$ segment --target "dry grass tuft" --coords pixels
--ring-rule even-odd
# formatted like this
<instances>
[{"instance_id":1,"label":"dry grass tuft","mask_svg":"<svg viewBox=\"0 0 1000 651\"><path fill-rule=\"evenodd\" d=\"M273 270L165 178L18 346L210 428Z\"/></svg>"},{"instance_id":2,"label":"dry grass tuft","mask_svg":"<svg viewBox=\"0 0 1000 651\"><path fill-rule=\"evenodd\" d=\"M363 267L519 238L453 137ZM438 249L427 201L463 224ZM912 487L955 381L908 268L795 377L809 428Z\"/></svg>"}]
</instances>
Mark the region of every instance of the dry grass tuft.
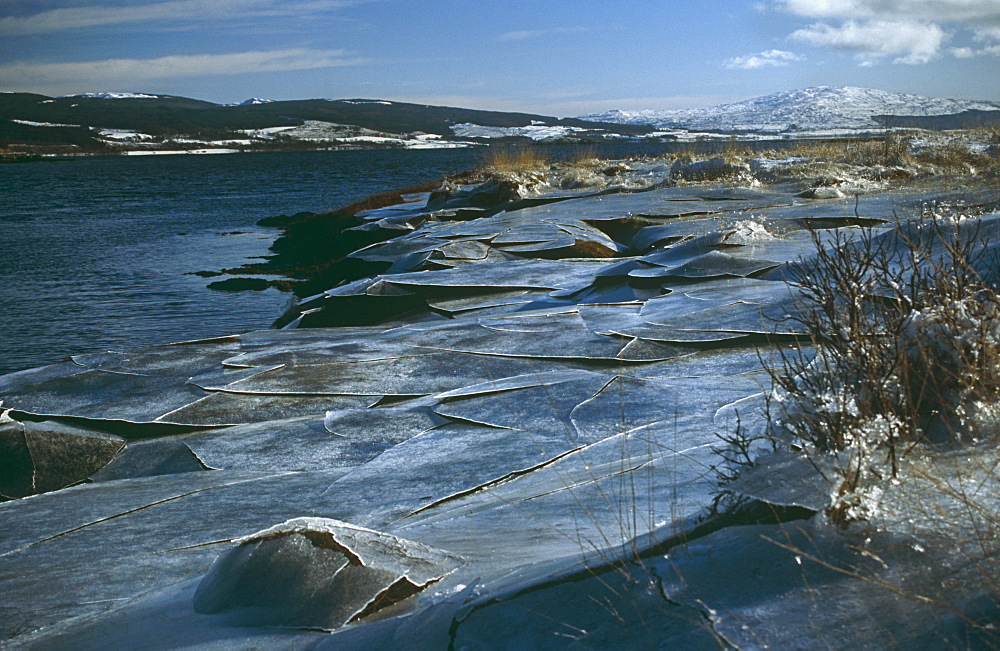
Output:
<instances>
[{"instance_id":1,"label":"dry grass tuft","mask_svg":"<svg viewBox=\"0 0 1000 651\"><path fill-rule=\"evenodd\" d=\"M961 173L985 169L996 166L996 159L972 149L967 142L960 140L953 140L943 144L922 149L914 154L914 159L920 163L934 166L944 171Z\"/></svg>"},{"instance_id":2,"label":"dry grass tuft","mask_svg":"<svg viewBox=\"0 0 1000 651\"><path fill-rule=\"evenodd\" d=\"M549 165L549 155L537 146L526 145L513 147L503 146L491 146L480 168L487 174L506 176L540 171Z\"/></svg>"}]
</instances>

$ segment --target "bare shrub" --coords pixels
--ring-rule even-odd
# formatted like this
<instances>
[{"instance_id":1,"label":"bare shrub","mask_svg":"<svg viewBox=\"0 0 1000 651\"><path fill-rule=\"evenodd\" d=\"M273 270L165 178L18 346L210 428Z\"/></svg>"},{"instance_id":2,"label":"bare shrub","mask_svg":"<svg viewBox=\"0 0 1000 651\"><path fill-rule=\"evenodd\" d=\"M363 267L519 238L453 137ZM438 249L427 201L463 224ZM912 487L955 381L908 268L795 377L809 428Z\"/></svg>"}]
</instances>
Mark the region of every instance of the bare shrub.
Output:
<instances>
[{"instance_id":1,"label":"bare shrub","mask_svg":"<svg viewBox=\"0 0 1000 651\"><path fill-rule=\"evenodd\" d=\"M957 441L991 435L1000 418L1000 297L987 279L998 263L980 237L980 221L938 211L880 234L869 229L812 234L817 254L790 267L789 281L802 298L795 319L808 337L814 355L783 351L768 369L774 385L767 404L770 435L810 452L838 454L843 461L843 477L831 515L839 522L865 516L863 490L878 480L899 475L899 460L921 442Z\"/></svg>"}]
</instances>

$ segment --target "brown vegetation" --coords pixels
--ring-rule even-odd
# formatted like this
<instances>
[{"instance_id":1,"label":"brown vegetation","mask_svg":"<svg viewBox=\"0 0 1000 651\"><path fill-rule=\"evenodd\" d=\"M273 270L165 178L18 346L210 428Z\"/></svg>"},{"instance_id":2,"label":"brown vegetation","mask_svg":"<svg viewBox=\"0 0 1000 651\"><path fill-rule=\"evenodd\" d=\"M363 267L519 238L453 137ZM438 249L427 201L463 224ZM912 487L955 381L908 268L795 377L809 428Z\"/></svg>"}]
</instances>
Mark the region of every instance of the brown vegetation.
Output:
<instances>
[{"instance_id":1,"label":"brown vegetation","mask_svg":"<svg viewBox=\"0 0 1000 651\"><path fill-rule=\"evenodd\" d=\"M537 146L492 146L488 150L481 166L482 172L488 175L510 176L516 174L521 174L540 171L549 165L549 157L547 153Z\"/></svg>"}]
</instances>

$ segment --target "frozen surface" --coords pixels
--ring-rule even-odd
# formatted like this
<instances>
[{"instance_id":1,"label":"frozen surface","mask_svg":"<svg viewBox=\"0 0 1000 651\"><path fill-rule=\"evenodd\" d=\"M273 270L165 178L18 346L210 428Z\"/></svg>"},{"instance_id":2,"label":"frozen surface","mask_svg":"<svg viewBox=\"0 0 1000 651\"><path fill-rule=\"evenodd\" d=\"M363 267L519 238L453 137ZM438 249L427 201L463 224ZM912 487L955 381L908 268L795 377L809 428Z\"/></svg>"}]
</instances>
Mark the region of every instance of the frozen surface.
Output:
<instances>
[{"instance_id":1,"label":"frozen surface","mask_svg":"<svg viewBox=\"0 0 1000 651\"><path fill-rule=\"evenodd\" d=\"M386 266L385 272L306 298L286 320L292 328L72 358L61 364L0 377L0 493L12 500L0 504L0 637L16 645L133 646L154 637L162 646L431 646L649 646L879 644L889 632L899 644L981 639L953 611L912 604L897 586L935 566L917 585L944 585L939 595L976 621L996 615L980 589L948 588L942 577L969 578L974 564L993 563L992 555L968 548L961 557L913 552L917 535L904 508L887 510L864 551L886 560L881 566L859 552L857 532L841 532L821 519L738 527L712 514L721 432L756 426L766 378L758 347L796 338L795 296L783 279L785 265L812 250L806 226L846 227L860 215L880 223L950 190L914 186L855 198L805 199L797 184L755 187L716 184L661 187L651 178L644 191L510 194L502 186L450 191L366 214L367 226L392 236L351 255ZM806 515L823 509L823 487L799 460L778 457L732 488L758 504ZM962 189L971 202L996 203L996 189ZM898 503L923 499L914 484ZM361 314L369 325L340 324Z\"/></svg>"}]
</instances>

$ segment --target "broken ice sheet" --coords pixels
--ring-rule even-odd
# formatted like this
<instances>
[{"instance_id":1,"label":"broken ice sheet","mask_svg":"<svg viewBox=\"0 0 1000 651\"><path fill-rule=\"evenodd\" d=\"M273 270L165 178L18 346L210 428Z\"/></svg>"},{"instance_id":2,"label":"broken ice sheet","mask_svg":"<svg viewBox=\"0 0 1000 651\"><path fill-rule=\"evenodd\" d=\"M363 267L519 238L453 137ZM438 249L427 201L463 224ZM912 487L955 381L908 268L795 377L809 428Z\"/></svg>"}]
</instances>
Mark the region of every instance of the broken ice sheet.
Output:
<instances>
[{"instance_id":1,"label":"broken ice sheet","mask_svg":"<svg viewBox=\"0 0 1000 651\"><path fill-rule=\"evenodd\" d=\"M708 277L729 276L746 277L778 266L780 262L750 258L717 251L712 251L691 260L679 266L670 268L669 275L673 276L699 278Z\"/></svg>"},{"instance_id":2,"label":"broken ice sheet","mask_svg":"<svg viewBox=\"0 0 1000 651\"><path fill-rule=\"evenodd\" d=\"M447 240L423 237L403 237L370 245L348 255L349 258L354 258L372 262L386 262L391 263L403 256L417 252L425 252L433 250L442 245L448 244Z\"/></svg>"},{"instance_id":3,"label":"broken ice sheet","mask_svg":"<svg viewBox=\"0 0 1000 651\"><path fill-rule=\"evenodd\" d=\"M460 388L433 396L434 402L447 402L459 398L505 392L520 389L546 386L573 381L590 379L594 377L593 372L569 368L558 370L550 370L494 379L478 384Z\"/></svg>"},{"instance_id":4,"label":"broken ice sheet","mask_svg":"<svg viewBox=\"0 0 1000 651\"><path fill-rule=\"evenodd\" d=\"M545 431L517 432L466 422L453 422L411 438L387 450L363 465L328 484L315 503L315 509L361 525L394 531L394 523L409 514L456 495L548 463L575 446L563 436ZM452 548L443 542L442 547Z\"/></svg>"},{"instance_id":5,"label":"broken ice sheet","mask_svg":"<svg viewBox=\"0 0 1000 651\"><path fill-rule=\"evenodd\" d=\"M166 413L153 422L160 424L174 424L190 427L216 427L321 415L328 409L340 407L357 407L370 405L381 394L367 395L306 395L238 393L221 391L215 392L176 410Z\"/></svg>"},{"instance_id":6,"label":"broken ice sheet","mask_svg":"<svg viewBox=\"0 0 1000 651\"><path fill-rule=\"evenodd\" d=\"M594 395L573 408L570 418L582 441L595 441L620 433L625 433L654 426L664 440L672 439L673 446L692 447L711 442L712 416L719 407L759 392L759 386L755 377L742 375L693 378L640 378L624 376L617 376ZM692 424L700 421L700 426Z\"/></svg>"},{"instance_id":7,"label":"broken ice sheet","mask_svg":"<svg viewBox=\"0 0 1000 651\"><path fill-rule=\"evenodd\" d=\"M0 411L0 497L15 498L57 490L85 480L90 475L108 464L125 445L125 439L108 433L52 421L32 422L20 422L10 417L7 411Z\"/></svg>"},{"instance_id":8,"label":"broken ice sheet","mask_svg":"<svg viewBox=\"0 0 1000 651\"><path fill-rule=\"evenodd\" d=\"M336 520L317 518L296 518L244 538L232 549L220 556L202 580L194 597L194 607L197 612L208 614L224 613L227 620L235 624L334 629L359 620L415 595L462 564L460 557L425 545Z\"/></svg>"},{"instance_id":9,"label":"broken ice sheet","mask_svg":"<svg viewBox=\"0 0 1000 651\"><path fill-rule=\"evenodd\" d=\"M393 275L389 280L395 284L409 286L448 287L471 287L488 288L494 291L499 288L538 289L559 289L581 284L587 284L593 272L607 263L601 260L581 262L523 260L493 265L489 264L469 265L438 271L427 271Z\"/></svg>"},{"instance_id":10,"label":"broken ice sheet","mask_svg":"<svg viewBox=\"0 0 1000 651\"><path fill-rule=\"evenodd\" d=\"M321 404L324 397L330 401L329 408L336 408L335 402L355 396L412 396L433 394L479 383L492 378L531 372L538 369L539 363L529 357L530 350L517 359L501 358L493 353L499 345L509 352L517 352L514 342L508 341L507 335L519 337L518 333L498 333L486 338L493 332L475 324L466 324L451 331L412 331L412 344L425 346L413 356L377 360L279 368L229 385L217 399L221 407L227 399L237 400L237 395L247 398L254 396L269 397L277 401L284 395L288 401L301 400L313 395L316 404ZM613 355L619 346L602 349ZM490 345L494 338L502 339L496 346ZM464 344L478 341L479 346ZM534 347L541 348L544 341Z\"/></svg>"},{"instance_id":11,"label":"broken ice sheet","mask_svg":"<svg viewBox=\"0 0 1000 651\"><path fill-rule=\"evenodd\" d=\"M833 458L826 458L818 454L807 455L781 451L762 455L755 460L754 467L742 472L736 481L726 486L727 490L777 506L798 506L818 513L829 507L836 492L839 471Z\"/></svg>"},{"instance_id":12,"label":"broken ice sheet","mask_svg":"<svg viewBox=\"0 0 1000 651\"><path fill-rule=\"evenodd\" d=\"M4 404L20 411L40 415L73 416L105 421L150 422L165 413L192 403L205 395L199 388L184 384L188 378L172 375L125 373L61 365L38 377L39 381L17 384L3 392Z\"/></svg>"},{"instance_id":13,"label":"broken ice sheet","mask_svg":"<svg viewBox=\"0 0 1000 651\"><path fill-rule=\"evenodd\" d=\"M526 304L536 300L546 298L550 292L544 291L515 290L506 292L491 292L471 297L428 299L428 306L438 311L454 316L467 312L492 308Z\"/></svg>"},{"instance_id":14,"label":"broken ice sheet","mask_svg":"<svg viewBox=\"0 0 1000 651\"><path fill-rule=\"evenodd\" d=\"M560 239L568 234L556 224L543 222L530 222L526 223L520 223L491 238L491 245L499 246L534 243L542 243Z\"/></svg>"},{"instance_id":15,"label":"broken ice sheet","mask_svg":"<svg viewBox=\"0 0 1000 651\"><path fill-rule=\"evenodd\" d=\"M393 340L379 336L392 328L383 325L379 326L312 329L298 329L254 332L241 335L244 341L241 353L224 360L225 367L264 368L268 367L310 365L370 361L412 356L422 354L432 354L428 351L421 351L405 341Z\"/></svg>"},{"instance_id":16,"label":"broken ice sheet","mask_svg":"<svg viewBox=\"0 0 1000 651\"><path fill-rule=\"evenodd\" d=\"M452 241L446 240L443 244L436 247L435 251L441 254L445 259L466 260L472 261L486 259L490 252L490 246L484 243L474 240L464 240Z\"/></svg>"},{"instance_id":17,"label":"broken ice sheet","mask_svg":"<svg viewBox=\"0 0 1000 651\"><path fill-rule=\"evenodd\" d=\"M748 333L716 330L683 329L634 321L626 323L621 327L612 327L611 332L626 337L640 339L669 344L708 344L715 342L733 341L746 338Z\"/></svg>"},{"instance_id":18,"label":"broken ice sheet","mask_svg":"<svg viewBox=\"0 0 1000 651\"><path fill-rule=\"evenodd\" d=\"M332 435L324 427L323 410L311 415L274 421L263 421L199 431L179 438L208 466L219 469L237 469L282 472L341 469L346 472L368 461L384 451L390 445L382 440L360 441ZM367 399L356 407L365 412Z\"/></svg>"},{"instance_id":19,"label":"broken ice sheet","mask_svg":"<svg viewBox=\"0 0 1000 651\"><path fill-rule=\"evenodd\" d=\"M662 312L644 317L649 324L671 328L681 331L720 332L754 333L759 334L779 334L801 332L803 326L788 321L788 313L782 305L767 306L753 303L734 302L723 305L713 306L671 318Z\"/></svg>"},{"instance_id":20,"label":"broken ice sheet","mask_svg":"<svg viewBox=\"0 0 1000 651\"><path fill-rule=\"evenodd\" d=\"M204 471L209 469L186 444L175 439L164 438L147 441L135 442L127 446L110 462L89 478L93 481L104 481Z\"/></svg>"},{"instance_id":21,"label":"broken ice sheet","mask_svg":"<svg viewBox=\"0 0 1000 651\"><path fill-rule=\"evenodd\" d=\"M577 444L578 438L569 423L569 415L575 406L591 397L608 381L609 376L596 373L581 374L577 373L560 382L557 374L550 374L550 380L542 385L518 388L492 393L459 397L438 405L434 409L438 415L500 428L533 432L543 432L548 436L565 439Z\"/></svg>"},{"instance_id":22,"label":"broken ice sheet","mask_svg":"<svg viewBox=\"0 0 1000 651\"><path fill-rule=\"evenodd\" d=\"M401 407L389 407L365 409L341 409L326 412L323 424L326 431L337 437L379 444L387 448L401 442L447 423L447 419L438 416L433 410L430 404Z\"/></svg>"},{"instance_id":23,"label":"broken ice sheet","mask_svg":"<svg viewBox=\"0 0 1000 651\"><path fill-rule=\"evenodd\" d=\"M792 199L789 195L759 190L739 188L726 188L711 196L702 189L679 187L666 187L643 192L610 194L564 202L540 208L528 209L535 211L534 217L553 218L564 214L590 222L607 219L615 219L625 216L638 216L654 218L676 218L681 216L763 209L772 206L791 203Z\"/></svg>"},{"instance_id":24,"label":"broken ice sheet","mask_svg":"<svg viewBox=\"0 0 1000 651\"><path fill-rule=\"evenodd\" d=\"M677 433L666 431L640 430L632 434L614 434L591 445L579 447L534 468L482 484L415 511L397 523L394 532L443 546L468 558L484 571L477 574L489 590L520 585L518 574L530 574L542 559L565 558L565 566L578 567L582 559L610 561L607 550L653 528L657 523L679 521L701 512L714 486L706 470L713 459L709 443L692 446L683 444L694 432ZM482 543L483 538L496 541L485 550ZM552 576L536 575L533 580L544 582Z\"/></svg>"},{"instance_id":25,"label":"broken ice sheet","mask_svg":"<svg viewBox=\"0 0 1000 651\"><path fill-rule=\"evenodd\" d=\"M576 307L563 305L550 312L547 316L525 313L521 316L490 318L483 318L484 326L470 319L452 321L439 327L425 327L409 326L398 330L395 335L404 336L416 346L467 354L476 365L486 363L489 357L504 356L511 365L514 358L533 359L616 359L621 350L628 342L624 340L601 336L594 333L576 313Z\"/></svg>"},{"instance_id":26,"label":"broken ice sheet","mask_svg":"<svg viewBox=\"0 0 1000 651\"><path fill-rule=\"evenodd\" d=\"M707 255L722 267L748 260L787 261L811 250L812 242L796 220L823 206L781 209L785 217L755 215L777 239L746 240L738 235L735 208L770 199L724 187L718 192L688 186L650 195L581 199L477 221L422 224L397 251L417 246L413 269L456 265L456 269L382 276L331 291L396 302L411 292L455 319L413 324L252 333L218 342L166 350L78 357L68 364L0 379L6 407L45 403L71 413L156 415L160 423L138 425L143 431L173 436L214 471L124 479L81 486L2 505L17 530L1 532L3 589L19 618L33 626L76 626L77 618L132 604L142 592L197 578L231 539L304 514L337 518L444 549L470 559L470 564L442 579L440 589L449 592L482 576L486 600L497 585L530 597L567 584L551 568L577 568L582 556L607 562L607 548L645 535L654 527L681 531L711 503L714 431L728 431L769 381L750 340L759 341L761 311L789 299L781 268L753 273L762 278L640 278L642 268L659 277ZM672 247L637 260L543 262L511 258L498 245L543 249L522 255L552 255L553 239L588 232L581 219L623 242L645 222L665 227L649 236ZM212 640L243 639L218 616L194 616L188 591L183 611L144 611L135 628L157 621L216 622ZM741 613L779 612L783 627L813 595L806 592L754 601ZM283 628L288 644L309 644L308 635ZM691 210L715 211L703 219L668 215ZM381 215L387 225L406 228L413 223ZM480 631L501 631L503 622L488 622ZM542 242L526 242L530 233L547 232ZM173 453L164 445L156 460L169 461ZM891 203L861 202L889 213ZM576 306L576 301L629 303ZM715 594L698 594L709 609ZM644 201L650 217L635 216ZM524 219L538 223L518 234ZM609 639L622 630L608 623Z\"/></svg>"}]
</instances>

